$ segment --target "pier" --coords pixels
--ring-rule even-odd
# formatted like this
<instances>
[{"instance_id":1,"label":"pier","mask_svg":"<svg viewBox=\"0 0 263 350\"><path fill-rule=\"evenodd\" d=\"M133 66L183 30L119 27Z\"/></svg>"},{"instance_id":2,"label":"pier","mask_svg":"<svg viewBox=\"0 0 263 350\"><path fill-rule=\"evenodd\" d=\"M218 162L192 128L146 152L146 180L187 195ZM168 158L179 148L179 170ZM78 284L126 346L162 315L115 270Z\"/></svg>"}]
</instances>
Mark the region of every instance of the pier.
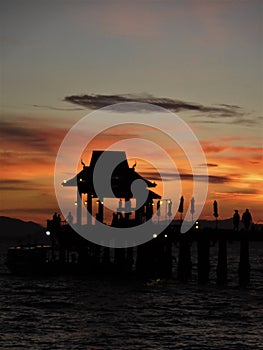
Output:
<instances>
[{"instance_id":1,"label":"pier","mask_svg":"<svg viewBox=\"0 0 263 350\"><path fill-rule=\"evenodd\" d=\"M214 204L214 214L216 221L214 229L202 227L196 222L188 232L183 234L180 231L183 220L182 219L184 200L182 195L179 208L181 219L177 221L172 220L168 226L160 218L160 206L163 201L166 209L165 218L172 216L171 207L172 199L163 199L156 193L151 190L157 185L141 176L135 171L136 164L129 168L125 152L115 151L93 151L89 166L82 162L83 168L76 176L68 180L64 180L62 184L65 188L70 187L75 187L77 192L76 211L76 224L72 223L72 216L65 222L58 221L56 217L47 221L47 229L51 236L52 247L51 262L56 263L64 270L71 272L84 274L95 277L106 276L115 276L123 278L174 278L184 284L192 280L193 269L196 269L196 279L199 284L209 283L212 269L214 269L218 286L228 284L228 247L231 242L240 242L240 257L237 269L237 278L240 286L248 286L250 279L249 242L252 233L246 229L236 230L225 230L220 228L218 224L218 208L216 200ZM124 230L128 227L139 225L152 219L153 213L157 214L158 222L152 223L160 234L153 234L153 238L143 244L127 248L106 247L90 242L75 232L74 227L83 226L86 230L97 229L89 214L96 218L100 223L104 224L104 198L112 198L112 193L105 192L103 197L97 195L93 182L93 177L95 166L102 155L110 168L114 164L118 164L113 171L111 179L111 185L115 198L120 198L116 211L112 213L112 227L117 227ZM142 180L144 184L142 190L148 193L144 204L139 208L133 207L131 200L137 200L131 191L131 186L134 180ZM217 245L217 261L216 266L211 266L211 249ZM87 211L87 219L83 221L83 202ZM194 197L191 201L191 212L193 218L194 210ZM196 253L194 267L193 258L193 248Z\"/></svg>"},{"instance_id":2,"label":"pier","mask_svg":"<svg viewBox=\"0 0 263 350\"><path fill-rule=\"evenodd\" d=\"M210 283L210 275L216 275L215 281L219 285L225 285L229 282L228 273L229 268L228 263L228 249L234 241L240 245L239 263L236 267L236 280L240 286L245 287L250 283L249 241L260 239L262 232L241 231L205 228L201 230L194 227L188 232L184 234L180 233L180 224L176 222L169 225L165 230L148 242L132 248L110 248L99 246L84 239L65 223L54 235L53 243L56 254L55 260L69 272L84 274L95 278L104 276L122 278L164 279L172 278L181 283L187 283L193 280L193 270L195 269L195 278L197 283L202 284ZM217 256L212 256L211 249L217 252ZM48 221L49 227L52 231L52 221ZM214 265L210 264L213 258ZM195 258L195 267L193 262Z\"/></svg>"}]
</instances>

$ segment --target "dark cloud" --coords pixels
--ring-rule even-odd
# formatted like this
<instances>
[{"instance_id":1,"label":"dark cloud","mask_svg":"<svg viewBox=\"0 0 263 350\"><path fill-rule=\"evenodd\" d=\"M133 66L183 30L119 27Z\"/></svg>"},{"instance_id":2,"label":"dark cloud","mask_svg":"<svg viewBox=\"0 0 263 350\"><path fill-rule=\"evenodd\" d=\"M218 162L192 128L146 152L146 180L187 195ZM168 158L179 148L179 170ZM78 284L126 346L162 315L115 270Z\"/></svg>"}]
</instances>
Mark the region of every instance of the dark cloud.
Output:
<instances>
[{"instance_id":1,"label":"dark cloud","mask_svg":"<svg viewBox=\"0 0 263 350\"><path fill-rule=\"evenodd\" d=\"M180 179L183 180L188 180L192 181L193 179L193 174L185 173L173 174L164 172L162 175L164 181L172 181ZM208 176L210 184L211 183L218 184L227 183L231 181L231 177L225 176L221 176L212 175ZM160 175L156 172L152 172L148 171L150 172L141 172L141 175L151 181L160 181L161 179ZM205 181L207 176L203 175L197 175L195 176L198 182L199 181Z\"/></svg>"},{"instance_id":2,"label":"dark cloud","mask_svg":"<svg viewBox=\"0 0 263 350\"><path fill-rule=\"evenodd\" d=\"M218 167L218 164L212 163L206 163L208 164L203 164L203 166L214 167Z\"/></svg>"},{"instance_id":3,"label":"dark cloud","mask_svg":"<svg viewBox=\"0 0 263 350\"><path fill-rule=\"evenodd\" d=\"M27 148L36 151L40 151L46 154L53 154L59 145L59 139L63 139L65 132L62 130L51 128L53 129L48 128L39 121L28 121L24 123L15 121L9 122L11 121L2 120L0 123L0 137L7 143L13 143L18 148L20 144L22 149Z\"/></svg>"},{"instance_id":4,"label":"dark cloud","mask_svg":"<svg viewBox=\"0 0 263 350\"><path fill-rule=\"evenodd\" d=\"M44 188L46 188L46 186L39 183L36 183L28 180L12 179L1 179L0 186L0 190L5 191L28 191L30 188L30 191L35 190L39 191L40 190Z\"/></svg>"},{"instance_id":5,"label":"dark cloud","mask_svg":"<svg viewBox=\"0 0 263 350\"><path fill-rule=\"evenodd\" d=\"M30 165L38 164L41 163L41 166L53 166L54 162L54 161L53 157L47 157L45 153L41 152L33 152L30 149L26 151L19 151L19 154L16 150L10 151L1 151L0 149L1 166L16 167L24 166L25 162Z\"/></svg>"},{"instance_id":6,"label":"dark cloud","mask_svg":"<svg viewBox=\"0 0 263 350\"><path fill-rule=\"evenodd\" d=\"M63 108L51 106L43 105L33 105L33 107L41 109L55 110L58 111L77 111L85 109L83 108Z\"/></svg>"},{"instance_id":7,"label":"dark cloud","mask_svg":"<svg viewBox=\"0 0 263 350\"><path fill-rule=\"evenodd\" d=\"M177 112L183 110L204 112L205 113L212 113L214 112L222 114L222 116L231 116L236 115L236 111L237 107L233 106L224 105L216 107L214 106L205 106L200 104L162 97L160 98L156 97L152 95L144 94L130 94L108 95L97 95L93 94L87 95L76 95L66 96L64 100L65 101L92 109L96 109L118 103L127 102L139 102L152 104L157 105L166 109Z\"/></svg>"},{"instance_id":8,"label":"dark cloud","mask_svg":"<svg viewBox=\"0 0 263 350\"><path fill-rule=\"evenodd\" d=\"M19 127L15 122L1 121L0 122L0 134L2 137L6 137L9 140L14 138L17 139L21 139L19 138L25 139L36 140L36 138L32 134L32 130L29 129L20 125Z\"/></svg>"},{"instance_id":9,"label":"dark cloud","mask_svg":"<svg viewBox=\"0 0 263 350\"><path fill-rule=\"evenodd\" d=\"M12 191L27 190L29 187L31 190L31 186L30 181L15 179L2 179L0 183L0 190L4 191Z\"/></svg>"},{"instance_id":10,"label":"dark cloud","mask_svg":"<svg viewBox=\"0 0 263 350\"><path fill-rule=\"evenodd\" d=\"M212 113L204 114L197 114L193 117L196 117L196 120L192 120L191 123L216 124L232 124L246 126L250 127L253 126L257 125L262 124L263 118L262 116L257 116L249 114L251 113L246 113L246 114L242 112L237 110L237 107L234 107L231 112L223 111L225 112L216 113L210 114Z\"/></svg>"},{"instance_id":11,"label":"dark cloud","mask_svg":"<svg viewBox=\"0 0 263 350\"><path fill-rule=\"evenodd\" d=\"M241 107L237 105L223 104L218 104L216 105L221 106L229 108L240 109Z\"/></svg>"},{"instance_id":12,"label":"dark cloud","mask_svg":"<svg viewBox=\"0 0 263 350\"><path fill-rule=\"evenodd\" d=\"M54 206L53 207L49 207L39 208L32 207L20 208L21 207L15 208L10 208L2 209L1 212L2 214L17 213L26 213L26 214L30 213L43 214L47 216L50 212L50 215L58 211L58 208Z\"/></svg>"},{"instance_id":13,"label":"dark cloud","mask_svg":"<svg viewBox=\"0 0 263 350\"><path fill-rule=\"evenodd\" d=\"M234 124L237 124L247 126L253 126L261 123L261 117L250 117L252 118L242 117L241 115L234 118L235 119L231 122Z\"/></svg>"},{"instance_id":14,"label":"dark cloud","mask_svg":"<svg viewBox=\"0 0 263 350\"><path fill-rule=\"evenodd\" d=\"M244 188L244 189L235 190L224 192L222 193L237 195L256 195L261 194L261 190L257 189L248 188Z\"/></svg>"},{"instance_id":15,"label":"dark cloud","mask_svg":"<svg viewBox=\"0 0 263 350\"><path fill-rule=\"evenodd\" d=\"M202 104L168 98L162 97L159 98L149 94L117 94L113 95L91 94L85 94L81 95L73 95L64 97L64 101L93 110L119 103L128 102L137 102L146 103L159 106L174 112L185 111L189 111L196 112L193 118L194 118L193 122L212 124L238 124L246 126L252 126L260 123L262 117L249 116L249 114L245 114L241 107L237 105L225 104L216 104L211 106L207 106ZM119 111L121 112L125 111L122 106L119 106ZM114 109L116 112L117 108L115 105ZM150 111L152 109L148 108L146 109Z\"/></svg>"},{"instance_id":16,"label":"dark cloud","mask_svg":"<svg viewBox=\"0 0 263 350\"><path fill-rule=\"evenodd\" d=\"M212 183L218 184L221 183L227 183L232 181L232 178L227 176L223 176L209 175L209 182Z\"/></svg>"}]
</instances>

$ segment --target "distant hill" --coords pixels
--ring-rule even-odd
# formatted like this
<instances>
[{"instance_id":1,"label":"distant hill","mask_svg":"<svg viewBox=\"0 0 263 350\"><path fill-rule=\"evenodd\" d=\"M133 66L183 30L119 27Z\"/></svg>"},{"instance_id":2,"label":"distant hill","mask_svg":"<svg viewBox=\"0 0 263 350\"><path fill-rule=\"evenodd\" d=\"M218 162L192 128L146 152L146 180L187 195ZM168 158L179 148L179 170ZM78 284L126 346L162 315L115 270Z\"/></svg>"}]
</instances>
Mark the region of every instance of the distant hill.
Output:
<instances>
[{"instance_id":1,"label":"distant hill","mask_svg":"<svg viewBox=\"0 0 263 350\"><path fill-rule=\"evenodd\" d=\"M26 243L48 243L48 237L46 237L44 227L36 223L32 222L26 222L19 219L2 216L0 216L0 242L12 242L13 244Z\"/></svg>"}]
</instances>

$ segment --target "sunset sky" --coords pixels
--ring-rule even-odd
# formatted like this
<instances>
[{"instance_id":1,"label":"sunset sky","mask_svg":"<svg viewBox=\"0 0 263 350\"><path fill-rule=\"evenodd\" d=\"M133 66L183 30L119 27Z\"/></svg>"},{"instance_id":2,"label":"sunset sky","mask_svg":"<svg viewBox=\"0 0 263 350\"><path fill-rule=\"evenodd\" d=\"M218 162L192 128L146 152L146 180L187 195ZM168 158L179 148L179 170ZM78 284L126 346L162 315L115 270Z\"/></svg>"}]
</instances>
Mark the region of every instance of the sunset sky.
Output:
<instances>
[{"instance_id":1,"label":"sunset sky","mask_svg":"<svg viewBox=\"0 0 263 350\"><path fill-rule=\"evenodd\" d=\"M262 128L263 66L262 1L253 0L211 1L202 0L170 1L163 0L121 1L75 1L61 0L47 1L12 0L1 1L0 10L1 36L1 215L44 223L58 209L54 189L54 165L59 147L68 130L85 115L98 108L124 100L148 102L162 106L175 113L191 127L201 144L207 159L209 175L209 193L201 218L213 220L212 202L216 199L219 204L220 219L232 217L235 208L242 213L247 207L251 210L254 222L263 222ZM91 149L101 149L126 137L146 137L150 129L131 128L127 130L120 127L99 136L83 156L85 162L89 163ZM179 150L169 148L169 141L159 140L161 146L170 150L181 174L186 205L191 199L191 177L190 170ZM155 179L151 169L138 160L136 170Z\"/></svg>"}]
</instances>

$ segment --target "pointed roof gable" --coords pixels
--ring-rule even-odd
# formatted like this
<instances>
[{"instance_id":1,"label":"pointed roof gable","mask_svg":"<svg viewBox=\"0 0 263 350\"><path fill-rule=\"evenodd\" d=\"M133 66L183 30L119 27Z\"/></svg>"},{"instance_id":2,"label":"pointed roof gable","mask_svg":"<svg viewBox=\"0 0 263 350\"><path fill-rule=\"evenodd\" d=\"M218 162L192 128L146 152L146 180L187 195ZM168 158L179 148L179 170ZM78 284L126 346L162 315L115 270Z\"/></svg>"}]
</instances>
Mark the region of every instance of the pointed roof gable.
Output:
<instances>
[{"instance_id":1,"label":"pointed roof gable","mask_svg":"<svg viewBox=\"0 0 263 350\"><path fill-rule=\"evenodd\" d=\"M117 198L133 198L133 194L131 192L131 184L136 180L143 180L145 183L145 188L141 190L146 190L150 192L149 194L152 199L160 199L161 197L157 194L152 191L147 190L147 187L152 188L156 186L156 184L144 178L139 174L135 171L135 167L130 168L126 157L126 153L122 151L111 151L95 150L93 152L89 167L84 165L82 170L78 174L72 178L68 180L63 182L62 185L66 187L71 186L78 186L79 193L87 193L97 198L94 188L93 183L93 174L95 166L99 158L103 155L105 163L112 164L118 164L114 170L112 174L111 183L112 190L114 194ZM110 198L106 193L104 198Z\"/></svg>"}]
</instances>

